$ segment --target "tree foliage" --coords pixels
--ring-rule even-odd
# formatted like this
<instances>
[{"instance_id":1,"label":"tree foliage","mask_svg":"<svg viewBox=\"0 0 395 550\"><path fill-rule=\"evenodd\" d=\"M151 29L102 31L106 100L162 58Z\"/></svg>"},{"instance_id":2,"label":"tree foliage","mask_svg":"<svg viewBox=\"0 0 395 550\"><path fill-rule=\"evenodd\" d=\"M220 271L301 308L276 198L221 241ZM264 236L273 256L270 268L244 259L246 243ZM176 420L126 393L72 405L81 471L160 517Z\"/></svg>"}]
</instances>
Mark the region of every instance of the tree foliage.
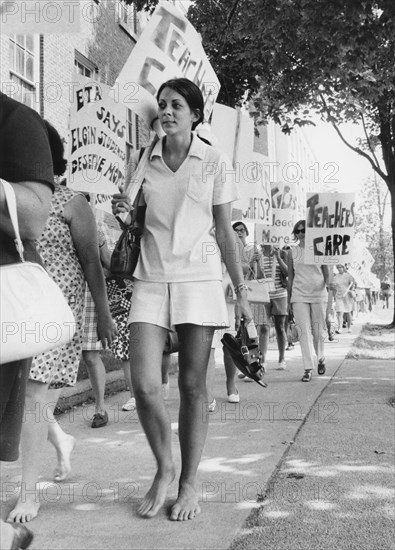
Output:
<instances>
[{"instance_id":1,"label":"tree foliage","mask_svg":"<svg viewBox=\"0 0 395 550\"><path fill-rule=\"evenodd\" d=\"M385 184L381 179L375 176L369 178L365 181L357 198L356 222L355 231L357 236L361 237L375 260L372 270L382 281L386 275L393 275L393 257L391 245L391 233L388 226L385 222L389 206L388 202L389 192Z\"/></svg>"},{"instance_id":2,"label":"tree foliage","mask_svg":"<svg viewBox=\"0 0 395 550\"><path fill-rule=\"evenodd\" d=\"M311 110L319 113L337 129L341 122L362 122L366 131L366 147L355 146L354 150L369 160L373 169L388 183L395 180L395 0L272 0L199 0L191 4L187 16L201 36L204 48L221 83L221 90L217 101L233 107L251 99L254 114L260 122L270 118L279 123L285 132L289 132L295 124L302 125L310 122ZM152 10L158 2L154 0L125 0L140 9ZM384 159L385 171L374 153L377 142L381 146Z\"/></svg>"}]
</instances>

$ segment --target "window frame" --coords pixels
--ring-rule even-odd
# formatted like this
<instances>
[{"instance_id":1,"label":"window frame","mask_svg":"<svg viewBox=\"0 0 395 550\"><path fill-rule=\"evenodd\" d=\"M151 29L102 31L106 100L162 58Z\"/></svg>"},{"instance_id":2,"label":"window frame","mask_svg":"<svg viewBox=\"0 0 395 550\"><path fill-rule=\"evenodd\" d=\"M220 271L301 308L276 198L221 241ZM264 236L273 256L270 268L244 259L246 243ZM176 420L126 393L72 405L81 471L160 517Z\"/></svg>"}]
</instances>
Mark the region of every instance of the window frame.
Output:
<instances>
[{"instance_id":1,"label":"window frame","mask_svg":"<svg viewBox=\"0 0 395 550\"><path fill-rule=\"evenodd\" d=\"M117 21L120 26L133 40L137 41L138 39L139 26L138 21L138 13L134 4L127 5L123 0L117 0L117 6L116 15ZM131 22L128 21L130 12L131 14ZM125 19L125 12L126 14L126 22Z\"/></svg>"},{"instance_id":2,"label":"window frame","mask_svg":"<svg viewBox=\"0 0 395 550\"><path fill-rule=\"evenodd\" d=\"M26 33L27 34L11 34L8 41L9 47L8 59L10 79L21 88L21 92L14 98L37 111L39 107L39 100L40 48L39 35ZM22 71L19 71L17 65L17 53L19 47L24 53L24 66ZM28 56L32 57L32 78L27 77L27 64ZM32 50L27 46L27 37L31 37L32 41ZM23 36L23 45L18 39ZM11 53L14 48L13 58L11 61ZM30 101L25 100L30 96Z\"/></svg>"},{"instance_id":3,"label":"window frame","mask_svg":"<svg viewBox=\"0 0 395 550\"><path fill-rule=\"evenodd\" d=\"M97 65L78 51L76 48L74 51L74 69L78 74L82 74L78 69L79 65L85 69L85 70L90 72L91 74L88 75L84 73L83 76L92 80L98 80L99 73L99 69Z\"/></svg>"}]
</instances>

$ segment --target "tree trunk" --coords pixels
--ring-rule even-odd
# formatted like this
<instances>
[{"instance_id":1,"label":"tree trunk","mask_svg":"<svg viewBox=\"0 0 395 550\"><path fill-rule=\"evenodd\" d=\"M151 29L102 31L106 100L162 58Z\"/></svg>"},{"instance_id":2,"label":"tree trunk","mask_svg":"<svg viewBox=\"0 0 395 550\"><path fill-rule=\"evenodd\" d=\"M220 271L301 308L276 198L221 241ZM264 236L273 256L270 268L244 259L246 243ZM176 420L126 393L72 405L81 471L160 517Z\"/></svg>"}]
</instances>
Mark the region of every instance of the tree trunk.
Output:
<instances>
[{"instance_id":1,"label":"tree trunk","mask_svg":"<svg viewBox=\"0 0 395 550\"><path fill-rule=\"evenodd\" d=\"M391 218L392 238L392 244L394 256L394 275L395 273L395 175L393 175L393 181L389 181L389 188L391 199ZM393 296L394 307L394 311L391 326L395 328L395 290Z\"/></svg>"}]
</instances>

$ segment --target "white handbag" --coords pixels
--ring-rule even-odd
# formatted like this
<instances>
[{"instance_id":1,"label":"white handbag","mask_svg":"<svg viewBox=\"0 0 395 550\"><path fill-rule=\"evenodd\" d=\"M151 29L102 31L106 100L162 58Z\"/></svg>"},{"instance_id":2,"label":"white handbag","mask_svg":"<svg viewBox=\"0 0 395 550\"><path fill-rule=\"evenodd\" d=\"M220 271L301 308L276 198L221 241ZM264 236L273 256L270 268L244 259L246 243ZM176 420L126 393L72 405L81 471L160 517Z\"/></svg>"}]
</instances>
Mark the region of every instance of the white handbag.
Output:
<instances>
[{"instance_id":1,"label":"white handbag","mask_svg":"<svg viewBox=\"0 0 395 550\"><path fill-rule=\"evenodd\" d=\"M71 341L76 329L76 325L73 313L60 289L39 264L25 261L23 254L24 250L19 231L15 194L12 186L6 181L1 179L11 220L15 234L15 244L21 260L19 263L0 266L0 288L1 296L0 311L1 331L0 354L0 364L7 363L35 356L65 344Z\"/></svg>"},{"instance_id":2,"label":"white handbag","mask_svg":"<svg viewBox=\"0 0 395 550\"><path fill-rule=\"evenodd\" d=\"M258 277L258 271L256 263L254 267L255 268L251 268L251 273L253 278L245 281L248 287L248 301L252 303L269 303L270 299L269 292L275 290L274 283L274 279L265 276L263 270L264 269L260 269L262 277Z\"/></svg>"}]
</instances>

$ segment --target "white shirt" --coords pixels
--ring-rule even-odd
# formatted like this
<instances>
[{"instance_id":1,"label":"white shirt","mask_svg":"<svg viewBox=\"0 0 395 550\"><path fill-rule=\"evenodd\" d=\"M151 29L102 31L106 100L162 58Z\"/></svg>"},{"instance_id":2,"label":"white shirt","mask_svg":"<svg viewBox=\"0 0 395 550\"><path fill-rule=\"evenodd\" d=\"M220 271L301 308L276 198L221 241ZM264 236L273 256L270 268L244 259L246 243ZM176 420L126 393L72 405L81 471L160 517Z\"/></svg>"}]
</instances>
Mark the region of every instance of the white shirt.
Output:
<instances>
[{"instance_id":1,"label":"white shirt","mask_svg":"<svg viewBox=\"0 0 395 550\"><path fill-rule=\"evenodd\" d=\"M222 280L220 252L216 242L213 206L232 202L238 198L238 194L233 167L228 157L217 149L204 143L194 134L187 157L177 171L173 172L163 161L163 139L158 141L151 153L143 186L144 200L147 206L139 261L134 274L137 279L154 282L178 282L216 280Z\"/></svg>"},{"instance_id":2,"label":"white shirt","mask_svg":"<svg viewBox=\"0 0 395 550\"><path fill-rule=\"evenodd\" d=\"M328 294L326 288L324 277L321 265L315 264L304 264L305 249L298 245L291 248L291 252L294 266L294 275L292 287L291 303L324 303L328 301Z\"/></svg>"}]
</instances>

